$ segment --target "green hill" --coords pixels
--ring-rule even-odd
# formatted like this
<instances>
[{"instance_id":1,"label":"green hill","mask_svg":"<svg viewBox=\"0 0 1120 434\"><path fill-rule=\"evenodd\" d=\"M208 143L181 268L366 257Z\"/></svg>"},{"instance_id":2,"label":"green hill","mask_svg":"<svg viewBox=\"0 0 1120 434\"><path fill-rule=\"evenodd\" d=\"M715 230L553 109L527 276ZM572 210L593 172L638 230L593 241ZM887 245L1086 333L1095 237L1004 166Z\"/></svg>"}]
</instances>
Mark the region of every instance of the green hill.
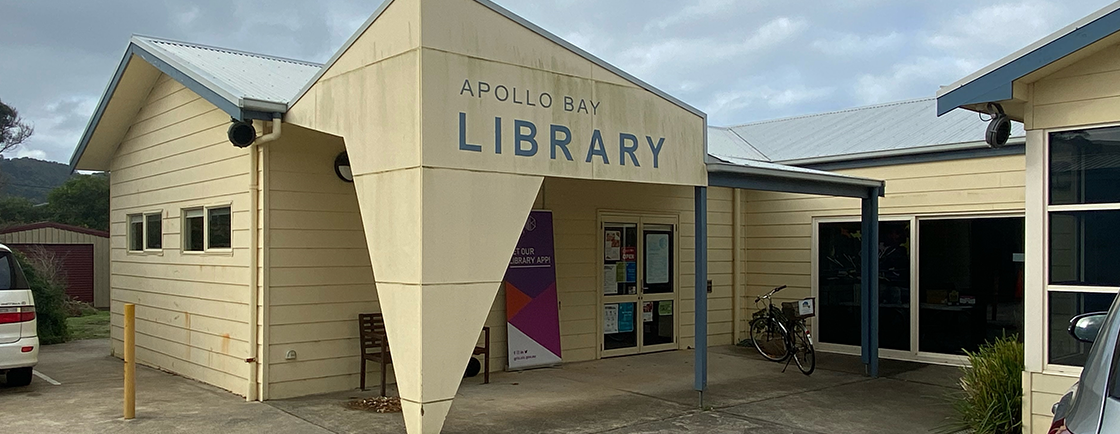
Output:
<instances>
[{"instance_id":1,"label":"green hill","mask_svg":"<svg viewBox=\"0 0 1120 434\"><path fill-rule=\"evenodd\" d=\"M71 177L70 169L68 165L56 162L39 160L25 157L12 159L0 157L0 197L9 196L24 197L36 203L46 202L48 193Z\"/></svg>"}]
</instances>

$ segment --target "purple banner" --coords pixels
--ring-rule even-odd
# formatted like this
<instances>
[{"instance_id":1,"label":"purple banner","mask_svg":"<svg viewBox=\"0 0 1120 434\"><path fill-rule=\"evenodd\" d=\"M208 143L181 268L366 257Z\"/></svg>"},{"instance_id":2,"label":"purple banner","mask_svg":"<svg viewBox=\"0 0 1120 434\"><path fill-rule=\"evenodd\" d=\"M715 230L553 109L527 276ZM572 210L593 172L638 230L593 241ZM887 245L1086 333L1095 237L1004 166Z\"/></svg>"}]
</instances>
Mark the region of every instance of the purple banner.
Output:
<instances>
[{"instance_id":1,"label":"purple banner","mask_svg":"<svg viewBox=\"0 0 1120 434\"><path fill-rule=\"evenodd\" d=\"M522 369L540 366L555 365L561 361L561 353L556 276L554 262L554 243L551 211L531 211L507 270L504 283L506 299L508 358L510 369Z\"/></svg>"}]
</instances>

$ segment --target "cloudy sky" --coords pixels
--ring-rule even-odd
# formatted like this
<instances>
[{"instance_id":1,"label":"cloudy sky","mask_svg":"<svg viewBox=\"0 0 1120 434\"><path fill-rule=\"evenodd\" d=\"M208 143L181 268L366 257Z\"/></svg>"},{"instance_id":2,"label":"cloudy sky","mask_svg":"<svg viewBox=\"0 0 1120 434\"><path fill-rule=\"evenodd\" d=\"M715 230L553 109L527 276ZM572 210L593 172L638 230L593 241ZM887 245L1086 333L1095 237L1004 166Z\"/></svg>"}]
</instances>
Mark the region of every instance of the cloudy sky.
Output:
<instances>
[{"instance_id":1,"label":"cloudy sky","mask_svg":"<svg viewBox=\"0 0 1120 434\"><path fill-rule=\"evenodd\" d=\"M712 125L726 125L897 100L933 96L939 86L948 84L1108 4L1109 0L813 0L498 0L504 7L708 113ZM36 128L35 135L11 156L25 156L67 162L132 33L190 41L324 63L379 5L381 0L337 0L310 2L305 0L168 0L30 1L0 0L0 100L17 108Z\"/></svg>"}]
</instances>

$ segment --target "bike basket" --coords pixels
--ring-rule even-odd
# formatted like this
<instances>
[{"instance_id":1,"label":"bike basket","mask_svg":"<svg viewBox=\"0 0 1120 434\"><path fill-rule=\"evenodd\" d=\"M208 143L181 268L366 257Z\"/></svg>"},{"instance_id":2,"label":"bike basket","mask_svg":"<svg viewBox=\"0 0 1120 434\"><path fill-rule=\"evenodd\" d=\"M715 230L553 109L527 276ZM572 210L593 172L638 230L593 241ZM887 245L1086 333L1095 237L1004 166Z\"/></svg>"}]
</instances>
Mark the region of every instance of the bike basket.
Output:
<instances>
[{"instance_id":1,"label":"bike basket","mask_svg":"<svg viewBox=\"0 0 1120 434\"><path fill-rule=\"evenodd\" d=\"M800 320L816 316L815 315L815 304L813 298L808 298L793 302L781 302L782 312L787 318L793 320Z\"/></svg>"}]
</instances>

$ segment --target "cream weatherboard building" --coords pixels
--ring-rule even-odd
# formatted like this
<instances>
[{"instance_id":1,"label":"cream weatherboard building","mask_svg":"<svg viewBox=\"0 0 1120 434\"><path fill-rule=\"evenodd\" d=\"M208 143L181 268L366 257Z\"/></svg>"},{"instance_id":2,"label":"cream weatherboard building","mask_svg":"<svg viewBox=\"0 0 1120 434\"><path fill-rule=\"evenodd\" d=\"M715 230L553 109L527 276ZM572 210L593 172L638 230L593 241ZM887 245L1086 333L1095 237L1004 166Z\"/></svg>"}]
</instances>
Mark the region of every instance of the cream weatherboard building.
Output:
<instances>
[{"instance_id":1,"label":"cream weatherboard building","mask_svg":"<svg viewBox=\"0 0 1120 434\"><path fill-rule=\"evenodd\" d=\"M1115 3L939 91L937 99L939 114L961 107L987 114L1000 107L1010 118L1023 122L1026 129L1026 313L1024 392L1024 432L1045 433L1051 424L1051 407L1077 379L1090 346L1073 341L1066 333L1070 318L1079 313L1107 310L1120 287L1120 269L1115 262L1120 241L1117 237L1119 193L1118 185L1120 129L1120 32L1120 3Z\"/></svg>"},{"instance_id":2,"label":"cream weatherboard building","mask_svg":"<svg viewBox=\"0 0 1120 434\"><path fill-rule=\"evenodd\" d=\"M960 352L1002 332L1024 333L1024 297L1030 313L1029 272L1024 296L1023 224L1030 226L1023 139L994 150L983 143L983 124L965 109L938 118L933 98L727 127L707 126L706 115L486 0L388 0L325 65L150 37L134 36L70 163L77 170L111 170L111 276L114 353L121 353L122 304L137 304L137 360L261 401L357 388L359 372L358 313L383 312L408 431L439 432L483 324L492 327L492 370L508 367L504 273L531 209L553 214L560 343L565 363L648 352L695 349L695 389L705 390L707 345L731 345L744 339L755 296L783 284L782 300L817 298L814 336L822 350L859 354L875 376L878 356L960 364ZM670 235L669 282L656 291L604 292L605 242L611 232L632 235L638 275L645 271L643 233ZM657 318L626 334L604 324L611 306L659 305ZM234 147L229 134L250 122L260 132L251 146Z\"/></svg>"},{"instance_id":3,"label":"cream weatherboard building","mask_svg":"<svg viewBox=\"0 0 1120 434\"><path fill-rule=\"evenodd\" d=\"M565 362L644 352L696 347L696 390L705 390L707 344L733 344L739 320L742 281L740 233L741 188L826 194L860 199L871 223L883 182L755 160L719 161L706 153L706 115L485 0L397 0L386 2L325 65L147 37L134 36L72 159L75 170L111 170L111 276L114 353L121 352L122 305L137 304L137 360L259 400L274 399L356 388L358 376L358 313L383 313L408 431L439 432L484 323L494 328L495 355L505 354L503 276L531 209L553 212L560 337ZM606 229L637 235L640 230L667 234L672 245L664 291L604 294L603 253ZM648 330L607 330L603 316L609 306L635 306L644 298L660 303L658 324ZM249 144L248 125L263 133ZM867 359L873 373L878 361L870 349ZM495 370L508 364L497 355Z\"/></svg>"}]
</instances>

